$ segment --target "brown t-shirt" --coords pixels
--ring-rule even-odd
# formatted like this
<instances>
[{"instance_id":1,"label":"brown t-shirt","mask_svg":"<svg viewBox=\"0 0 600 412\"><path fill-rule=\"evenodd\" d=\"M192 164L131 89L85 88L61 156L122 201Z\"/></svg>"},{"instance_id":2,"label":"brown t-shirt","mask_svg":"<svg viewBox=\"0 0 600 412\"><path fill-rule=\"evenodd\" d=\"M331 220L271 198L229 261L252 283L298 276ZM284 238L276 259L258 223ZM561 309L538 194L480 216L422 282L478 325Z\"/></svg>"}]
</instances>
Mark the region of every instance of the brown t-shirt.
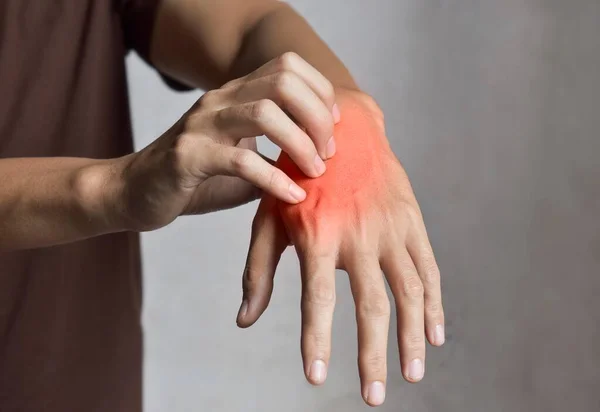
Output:
<instances>
[{"instance_id":1,"label":"brown t-shirt","mask_svg":"<svg viewBox=\"0 0 600 412\"><path fill-rule=\"evenodd\" d=\"M134 412L141 411L142 333L140 324L141 290L139 240L137 233L118 233L57 247L0 254L0 412L87 411ZM128 103L124 58L130 46L146 57L157 0L0 0L0 158L66 156L97 158L119 157L133 150Z\"/></svg>"}]
</instances>

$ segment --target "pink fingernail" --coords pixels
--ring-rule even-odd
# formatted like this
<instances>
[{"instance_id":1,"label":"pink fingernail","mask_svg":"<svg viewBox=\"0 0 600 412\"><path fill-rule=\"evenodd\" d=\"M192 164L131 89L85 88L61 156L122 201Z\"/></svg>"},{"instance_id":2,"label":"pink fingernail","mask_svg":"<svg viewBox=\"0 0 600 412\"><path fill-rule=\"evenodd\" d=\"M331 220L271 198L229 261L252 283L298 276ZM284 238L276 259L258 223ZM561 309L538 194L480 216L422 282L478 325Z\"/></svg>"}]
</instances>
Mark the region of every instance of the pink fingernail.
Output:
<instances>
[{"instance_id":1,"label":"pink fingernail","mask_svg":"<svg viewBox=\"0 0 600 412\"><path fill-rule=\"evenodd\" d=\"M437 345L443 345L445 341L445 335L444 326L440 324L436 326L435 331L435 335L434 337L436 346Z\"/></svg>"},{"instance_id":2,"label":"pink fingernail","mask_svg":"<svg viewBox=\"0 0 600 412\"><path fill-rule=\"evenodd\" d=\"M341 118L341 116L338 105L336 104L334 104L332 110L332 114L334 119L334 123L336 124L340 122Z\"/></svg>"},{"instance_id":3,"label":"pink fingernail","mask_svg":"<svg viewBox=\"0 0 600 412\"><path fill-rule=\"evenodd\" d=\"M375 406L380 405L384 402L385 398L385 385L381 381L376 381L371 384L368 389L366 397L366 401L371 405Z\"/></svg>"},{"instance_id":4,"label":"pink fingernail","mask_svg":"<svg viewBox=\"0 0 600 412\"><path fill-rule=\"evenodd\" d=\"M419 359L415 359L410 362L408 370L408 376L411 380L416 381L417 381L421 380L424 374L423 366L423 362Z\"/></svg>"},{"instance_id":5,"label":"pink fingernail","mask_svg":"<svg viewBox=\"0 0 600 412\"><path fill-rule=\"evenodd\" d=\"M323 360L316 360L311 364L309 372L309 377L312 383L318 384L322 384L325 380L326 376L326 366Z\"/></svg>"},{"instance_id":6,"label":"pink fingernail","mask_svg":"<svg viewBox=\"0 0 600 412\"><path fill-rule=\"evenodd\" d=\"M319 155L317 154L314 159L315 170L319 176L323 174L325 171L326 167L323 161Z\"/></svg>"},{"instance_id":7,"label":"pink fingernail","mask_svg":"<svg viewBox=\"0 0 600 412\"><path fill-rule=\"evenodd\" d=\"M299 201L303 201L306 197L306 193L302 188L297 185L293 183L289 185L289 192L292 197L296 200Z\"/></svg>"},{"instance_id":8,"label":"pink fingernail","mask_svg":"<svg viewBox=\"0 0 600 412\"><path fill-rule=\"evenodd\" d=\"M327 157L328 158L329 158L333 157L336 151L336 145L334 137L332 136L329 140L326 147Z\"/></svg>"}]
</instances>

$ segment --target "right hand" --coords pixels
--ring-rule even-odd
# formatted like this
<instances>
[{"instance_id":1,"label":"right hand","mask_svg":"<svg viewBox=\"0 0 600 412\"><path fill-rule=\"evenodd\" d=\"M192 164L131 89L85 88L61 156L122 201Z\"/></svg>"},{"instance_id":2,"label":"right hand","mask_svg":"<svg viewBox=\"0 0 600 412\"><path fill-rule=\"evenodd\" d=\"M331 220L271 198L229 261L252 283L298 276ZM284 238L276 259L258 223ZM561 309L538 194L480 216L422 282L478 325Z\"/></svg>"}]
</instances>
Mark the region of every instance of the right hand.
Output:
<instances>
[{"instance_id":1,"label":"right hand","mask_svg":"<svg viewBox=\"0 0 600 412\"><path fill-rule=\"evenodd\" d=\"M166 225L182 214L198 214L239 205L255 199L263 191L285 202L294 204L303 200L307 194L268 159L256 153L255 136L264 135L286 152L308 177L318 177L326 170L323 160L331 157L336 151L332 136L334 123L339 119L333 86L325 77L296 54L287 53L247 75L229 82L218 89L207 92L173 127L142 151L123 158L119 176L118 216L124 229L139 231L153 230Z\"/></svg>"}]
</instances>

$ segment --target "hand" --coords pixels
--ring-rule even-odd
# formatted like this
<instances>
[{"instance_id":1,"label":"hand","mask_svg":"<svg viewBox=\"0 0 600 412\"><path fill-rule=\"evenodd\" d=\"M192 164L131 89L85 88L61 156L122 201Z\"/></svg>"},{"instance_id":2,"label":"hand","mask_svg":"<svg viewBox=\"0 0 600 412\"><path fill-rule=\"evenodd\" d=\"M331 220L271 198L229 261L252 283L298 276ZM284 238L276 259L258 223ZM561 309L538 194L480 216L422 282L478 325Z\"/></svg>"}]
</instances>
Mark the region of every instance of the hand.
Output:
<instances>
[{"instance_id":1,"label":"hand","mask_svg":"<svg viewBox=\"0 0 600 412\"><path fill-rule=\"evenodd\" d=\"M315 69L295 54L287 53L244 77L231 81L219 89L207 92L171 129L145 149L123 159L120 171L119 209L118 215L125 228L132 230L151 230L164 226L182 214L197 214L238 205L254 199L263 191L285 202L297 203L305 199L307 193L268 160L256 153L255 135L265 135L287 153L307 176L318 177L325 171L324 160L333 154L335 144L331 138L335 119L339 117L332 84Z\"/></svg>"},{"instance_id":2,"label":"hand","mask_svg":"<svg viewBox=\"0 0 600 412\"><path fill-rule=\"evenodd\" d=\"M374 102L365 95L354 92L338 93L337 100L341 110L341 121L335 129L338 154L327 162L327 173L316 179L307 179L286 154L281 155L277 165L298 183L307 193L307 199L296 205L284 204L265 194L262 200L253 223L252 237L243 281L244 295L238 318L240 327L247 327L257 320L268 304L272 290L274 273L281 254L290 243L294 245L300 261L302 281L302 353L306 377L313 384L322 384L326 377L330 353L331 330L335 299L335 268L348 271L355 303L358 328L359 353L358 362L363 398L370 405L381 405L385 396L387 340L390 314L390 306L382 275L383 271L394 296L398 323L398 341L403 375L410 382L420 381L424 373L425 351L425 335L431 344L438 346L444 343L444 317L442 308L439 273L418 205L405 172L393 154L386 140L382 115Z\"/></svg>"}]
</instances>

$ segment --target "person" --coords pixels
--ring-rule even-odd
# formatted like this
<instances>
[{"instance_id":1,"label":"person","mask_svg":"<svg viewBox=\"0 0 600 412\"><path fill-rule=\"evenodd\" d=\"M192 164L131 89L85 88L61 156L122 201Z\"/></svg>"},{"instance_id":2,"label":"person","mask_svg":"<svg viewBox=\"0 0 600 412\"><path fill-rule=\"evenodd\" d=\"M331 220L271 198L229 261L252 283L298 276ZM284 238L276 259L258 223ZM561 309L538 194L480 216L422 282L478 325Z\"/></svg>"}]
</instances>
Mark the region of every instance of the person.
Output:
<instances>
[{"instance_id":1,"label":"person","mask_svg":"<svg viewBox=\"0 0 600 412\"><path fill-rule=\"evenodd\" d=\"M1 0L0 113L0 411L141 411L142 331L140 323L141 298L140 232L161 228L183 214L199 214L234 207L263 196L252 229L253 234L243 278L244 295L237 321L240 327L250 326L266 308L279 255L288 244L303 241L281 232L281 218L268 205L302 205L309 194L307 186L256 152L255 136L266 134L312 182L320 182L334 159L360 161L358 146L344 146L344 136L333 133L352 101L378 119L382 113L374 101L359 89L349 72L310 27L289 5L273 0L97 0L60 1ZM420 381L424 374L425 339L438 346L445 342L439 273L410 184L399 163L388 156L383 162L392 165L377 176L384 189L356 214L370 214L358 228L346 227L342 233L348 249L337 260L306 236L302 253L303 301L302 351L307 379L314 384L323 384L327 371L334 300L333 277L334 267L348 269L357 308L361 394L369 406L382 404L385 396L387 332L391 310L378 261L385 273L395 298L399 324L398 337L403 374L410 383ZM124 58L130 48L138 52L176 90L199 88L209 91L167 131L142 151L133 152ZM365 231L379 238L378 251L359 247ZM383 136L364 135L364 147ZM341 231L330 234L332 242L343 236Z\"/></svg>"}]
</instances>

